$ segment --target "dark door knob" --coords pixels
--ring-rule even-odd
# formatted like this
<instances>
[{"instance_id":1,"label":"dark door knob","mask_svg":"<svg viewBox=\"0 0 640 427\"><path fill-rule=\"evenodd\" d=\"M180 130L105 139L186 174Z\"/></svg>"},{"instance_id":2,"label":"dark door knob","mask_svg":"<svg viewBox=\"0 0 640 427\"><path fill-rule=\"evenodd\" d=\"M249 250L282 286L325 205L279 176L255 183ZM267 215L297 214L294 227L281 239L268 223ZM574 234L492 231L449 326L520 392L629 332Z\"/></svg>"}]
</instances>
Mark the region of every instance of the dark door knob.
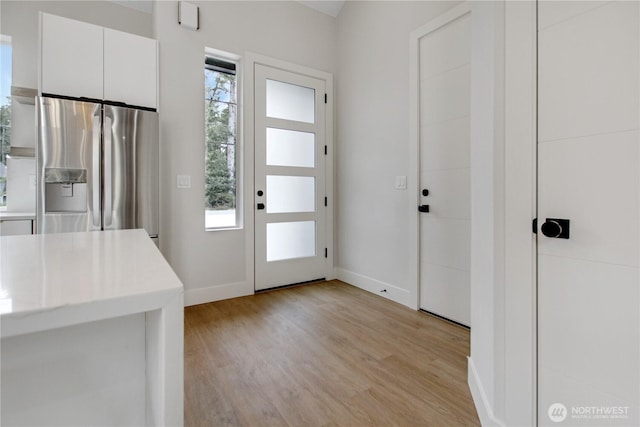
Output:
<instances>
[{"instance_id":1,"label":"dark door knob","mask_svg":"<svg viewBox=\"0 0 640 427\"><path fill-rule=\"evenodd\" d=\"M556 238L569 239L569 230L570 220L564 219L551 218L547 218L541 227L541 231L544 236L551 238Z\"/></svg>"},{"instance_id":2,"label":"dark door knob","mask_svg":"<svg viewBox=\"0 0 640 427\"><path fill-rule=\"evenodd\" d=\"M429 205L420 205L418 208L419 212L426 213L430 212L429 211Z\"/></svg>"},{"instance_id":3,"label":"dark door knob","mask_svg":"<svg viewBox=\"0 0 640 427\"><path fill-rule=\"evenodd\" d=\"M261 197L262 195L263 197L264 192L262 190L258 190L257 193L257 195Z\"/></svg>"},{"instance_id":4,"label":"dark door knob","mask_svg":"<svg viewBox=\"0 0 640 427\"><path fill-rule=\"evenodd\" d=\"M260 210L266 209L265 208L265 207L264 203L258 203L257 205L257 209Z\"/></svg>"},{"instance_id":5,"label":"dark door knob","mask_svg":"<svg viewBox=\"0 0 640 427\"><path fill-rule=\"evenodd\" d=\"M422 192L422 196L428 196L429 194L429 190L427 189L423 189Z\"/></svg>"}]
</instances>

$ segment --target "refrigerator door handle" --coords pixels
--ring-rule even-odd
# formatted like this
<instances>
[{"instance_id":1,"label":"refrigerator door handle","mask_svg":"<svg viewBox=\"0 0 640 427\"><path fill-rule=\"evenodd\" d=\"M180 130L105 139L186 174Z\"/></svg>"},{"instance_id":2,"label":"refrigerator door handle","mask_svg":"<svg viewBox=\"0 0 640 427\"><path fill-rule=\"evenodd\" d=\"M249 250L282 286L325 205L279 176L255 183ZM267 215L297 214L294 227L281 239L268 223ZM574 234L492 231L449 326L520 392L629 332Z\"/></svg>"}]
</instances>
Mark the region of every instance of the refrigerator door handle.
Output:
<instances>
[{"instance_id":1,"label":"refrigerator door handle","mask_svg":"<svg viewBox=\"0 0 640 427\"><path fill-rule=\"evenodd\" d=\"M112 131L111 126L113 120L105 115L104 120L104 181L103 185L104 191L104 223L103 228L106 229L112 225Z\"/></svg>"},{"instance_id":2,"label":"refrigerator door handle","mask_svg":"<svg viewBox=\"0 0 640 427\"><path fill-rule=\"evenodd\" d=\"M100 145L101 130L100 123L100 117L95 114L92 118L93 136L92 159L92 168L93 174L91 186L92 200L92 221L94 227L100 228L101 224L100 205L100 158L101 154Z\"/></svg>"}]
</instances>

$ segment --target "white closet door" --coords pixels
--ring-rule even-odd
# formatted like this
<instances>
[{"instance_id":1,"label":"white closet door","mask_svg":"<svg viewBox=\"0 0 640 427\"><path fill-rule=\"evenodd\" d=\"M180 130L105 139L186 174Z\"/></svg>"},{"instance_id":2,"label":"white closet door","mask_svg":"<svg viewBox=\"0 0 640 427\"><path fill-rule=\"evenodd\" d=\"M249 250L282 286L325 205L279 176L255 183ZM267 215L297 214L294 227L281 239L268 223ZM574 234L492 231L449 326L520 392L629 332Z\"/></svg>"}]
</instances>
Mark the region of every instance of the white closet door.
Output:
<instances>
[{"instance_id":1,"label":"white closet door","mask_svg":"<svg viewBox=\"0 0 640 427\"><path fill-rule=\"evenodd\" d=\"M470 37L471 15L468 9L460 9L459 15L426 31L419 41L420 111L420 173L422 210L430 209L420 214L420 308L427 311L465 325L470 326L470 161L469 121L470 95Z\"/></svg>"},{"instance_id":2,"label":"white closet door","mask_svg":"<svg viewBox=\"0 0 640 427\"><path fill-rule=\"evenodd\" d=\"M639 2L542 2L538 3L538 238L538 423L542 426L562 425L573 426L640 426L640 279L639 270L640 248L640 127ZM570 220L568 225L558 220Z\"/></svg>"}]
</instances>

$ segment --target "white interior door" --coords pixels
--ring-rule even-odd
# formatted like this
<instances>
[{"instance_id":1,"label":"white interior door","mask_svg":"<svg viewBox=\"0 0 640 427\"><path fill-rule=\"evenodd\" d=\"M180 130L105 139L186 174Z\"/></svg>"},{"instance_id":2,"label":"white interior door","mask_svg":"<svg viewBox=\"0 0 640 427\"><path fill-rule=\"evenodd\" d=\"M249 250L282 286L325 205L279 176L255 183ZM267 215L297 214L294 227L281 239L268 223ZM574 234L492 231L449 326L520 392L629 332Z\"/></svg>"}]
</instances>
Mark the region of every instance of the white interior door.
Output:
<instances>
[{"instance_id":1,"label":"white interior door","mask_svg":"<svg viewBox=\"0 0 640 427\"><path fill-rule=\"evenodd\" d=\"M470 82L470 37L471 15L468 8L456 9L458 14L439 21L419 39L420 123L420 181L421 185L420 242L420 308L464 325L470 326L470 148L469 144Z\"/></svg>"},{"instance_id":2,"label":"white interior door","mask_svg":"<svg viewBox=\"0 0 640 427\"><path fill-rule=\"evenodd\" d=\"M541 1L538 5L538 188L538 258L538 425L600 426L605 425L636 426L640 423L640 297L639 291L640 223L639 147L640 133L639 2L561 2ZM568 226L554 219L570 219Z\"/></svg>"},{"instance_id":3,"label":"white interior door","mask_svg":"<svg viewBox=\"0 0 640 427\"><path fill-rule=\"evenodd\" d=\"M324 278L326 262L325 227L326 217L325 168L325 81L315 78L262 65L255 64L255 286L256 290L265 289Z\"/></svg>"}]
</instances>

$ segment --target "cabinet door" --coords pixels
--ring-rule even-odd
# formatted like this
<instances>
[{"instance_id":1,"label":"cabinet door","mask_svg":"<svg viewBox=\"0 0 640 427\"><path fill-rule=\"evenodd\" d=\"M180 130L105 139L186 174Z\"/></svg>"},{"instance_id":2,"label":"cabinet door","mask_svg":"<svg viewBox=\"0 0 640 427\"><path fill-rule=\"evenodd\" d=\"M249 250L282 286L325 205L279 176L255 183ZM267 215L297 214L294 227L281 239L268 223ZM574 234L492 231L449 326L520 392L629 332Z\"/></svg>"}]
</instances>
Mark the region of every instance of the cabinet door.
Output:
<instances>
[{"instance_id":1,"label":"cabinet door","mask_svg":"<svg viewBox=\"0 0 640 427\"><path fill-rule=\"evenodd\" d=\"M21 235L32 234L32 220L5 220L0 222L0 236Z\"/></svg>"},{"instance_id":2,"label":"cabinet door","mask_svg":"<svg viewBox=\"0 0 640 427\"><path fill-rule=\"evenodd\" d=\"M42 14L41 51L41 91L45 93L75 97L84 97L96 99L103 99L103 28L95 25L47 14Z\"/></svg>"},{"instance_id":3,"label":"cabinet door","mask_svg":"<svg viewBox=\"0 0 640 427\"><path fill-rule=\"evenodd\" d=\"M140 36L105 28L104 33L104 100L123 102L130 105L156 108L157 104L156 96L157 90L157 41Z\"/></svg>"}]
</instances>

